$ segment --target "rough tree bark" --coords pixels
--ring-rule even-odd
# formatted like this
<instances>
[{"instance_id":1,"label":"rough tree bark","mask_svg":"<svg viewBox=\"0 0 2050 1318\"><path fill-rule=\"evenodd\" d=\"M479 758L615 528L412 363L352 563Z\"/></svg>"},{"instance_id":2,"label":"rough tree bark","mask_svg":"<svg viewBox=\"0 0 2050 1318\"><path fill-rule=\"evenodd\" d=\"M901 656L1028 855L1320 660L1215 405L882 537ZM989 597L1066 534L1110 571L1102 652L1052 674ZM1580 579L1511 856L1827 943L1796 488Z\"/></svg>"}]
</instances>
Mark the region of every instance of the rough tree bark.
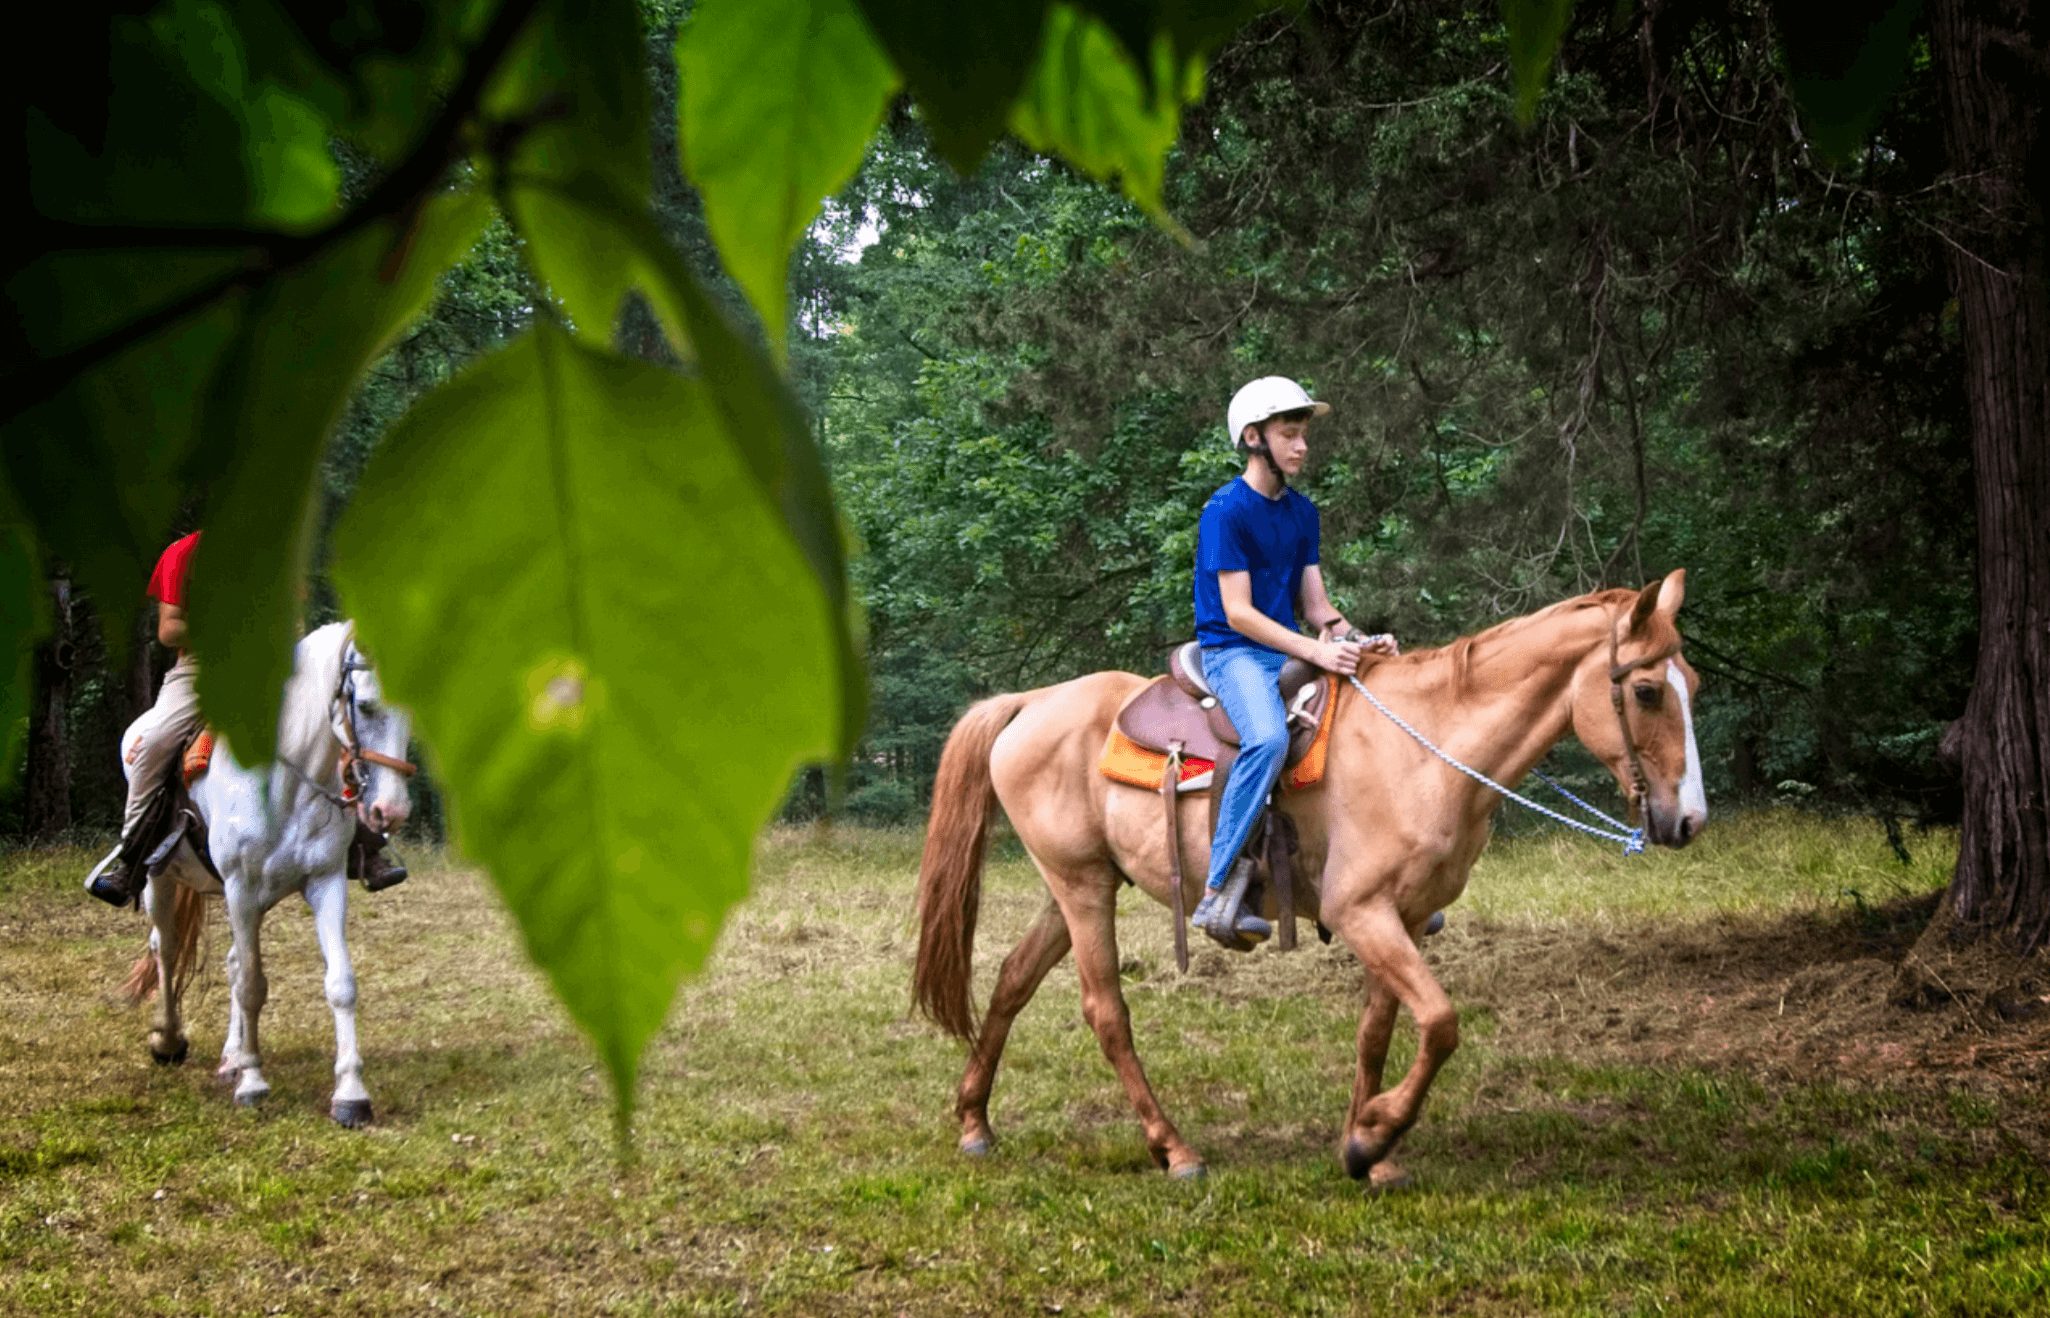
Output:
<instances>
[{"instance_id":1,"label":"rough tree bark","mask_svg":"<svg viewBox=\"0 0 2050 1318\"><path fill-rule=\"evenodd\" d=\"M51 635L34 651L34 686L28 732L28 750L24 789L24 831L30 840L52 839L71 827L72 756L68 727L74 656L74 602L69 578L60 574L51 579L53 626Z\"/></svg>"},{"instance_id":2,"label":"rough tree bark","mask_svg":"<svg viewBox=\"0 0 2050 1318\"><path fill-rule=\"evenodd\" d=\"M2050 3L2045 0L1931 0L1932 40L1944 101L1946 143L1959 216L1945 236L1967 367L1978 518L1979 650L1970 698L1950 741L1961 763L1965 804L1959 860L1949 893L1903 978L1950 946L2003 934L2024 954L2050 947L2050 274L2043 194L2032 181L2050 176L2050 138L2045 135L2046 86L2050 86Z\"/></svg>"}]
</instances>

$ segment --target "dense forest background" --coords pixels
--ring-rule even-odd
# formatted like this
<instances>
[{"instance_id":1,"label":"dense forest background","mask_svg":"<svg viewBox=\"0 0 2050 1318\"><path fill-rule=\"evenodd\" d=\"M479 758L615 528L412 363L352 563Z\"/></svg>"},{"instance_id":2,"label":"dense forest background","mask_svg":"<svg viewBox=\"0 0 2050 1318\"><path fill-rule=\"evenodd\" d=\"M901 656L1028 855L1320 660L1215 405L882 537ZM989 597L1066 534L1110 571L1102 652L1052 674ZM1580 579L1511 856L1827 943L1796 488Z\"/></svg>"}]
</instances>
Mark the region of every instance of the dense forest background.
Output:
<instances>
[{"instance_id":1,"label":"dense forest background","mask_svg":"<svg viewBox=\"0 0 2050 1318\"><path fill-rule=\"evenodd\" d=\"M869 727L837 808L866 822L916 821L945 732L974 697L1112 666L1148 671L1189 631L1195 512L1235 469L1221 421L1231 390L1255 374L1289 373L1336 408L1314 433L1309 492L1323 508L1325 576L1353 619L1431 644L1566 595L1688 567L1688 653L1707 683L1698 711L1704 758L1718 802L1788 796L1901 818L1955 810L1937 742L1964 705L1975 648L1969 455L1959 338L1943 265L1959 202L1944 185L1936 81L1925 51L1856 158L1830 164L1801 136L1765 4L1739 3L1661 7L1656 22L1576 27L1531 129L1517 128L1503 29L1493 8L1325 3L1259 20L1219 53L1166 168L1167 229L1105 189L1011 143L965 180L937 160L918 118L901 106L792 263L790 354L852 536L875 691ZM41 652L26 772L0 810L7 834L111 828L120 807L114 738L150 694L149 647L115 667L89 614L133 605L80 598L58 581L59 631ZM539 300L508 231L496 228L360 392L326 462L330 522L383 432L414 399L529 323ZM673 33L680 7L656 21L647 46L658 151L675 152ZM696 199L663 167L660 215L698 266L714 263ZM824 774L795 783L786 814L806 818L834 806ZM619 342L650 357L666 352L652 322L628 314ZM776 635L768 618L711 661L737 664ZM333 616L333 594L316 578L312 620Z\"/></svg>"}]
</instances>

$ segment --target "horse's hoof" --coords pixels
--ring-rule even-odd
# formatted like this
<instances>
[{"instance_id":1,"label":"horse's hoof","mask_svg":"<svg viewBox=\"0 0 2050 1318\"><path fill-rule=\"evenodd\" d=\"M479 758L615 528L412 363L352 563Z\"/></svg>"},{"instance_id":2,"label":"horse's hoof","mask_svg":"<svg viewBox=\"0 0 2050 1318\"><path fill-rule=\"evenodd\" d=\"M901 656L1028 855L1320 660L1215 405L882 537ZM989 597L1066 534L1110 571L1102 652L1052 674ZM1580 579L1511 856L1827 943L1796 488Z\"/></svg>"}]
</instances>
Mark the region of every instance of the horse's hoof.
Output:
<instances>
[{"instance_id":1,"label":"horse's hoof","mask_svg":"<svg viewBox=\"0 0 2050 1318\"><path fill-rule=\"evenodd\" d=\"M233 1101L236 1106L247 1109L255 1109L270 1095L268 1088L243 1091L237 1091L233 1096Z\"/></svg>"},{"instance_id":2,"label":"horse's hoof","mask_svg":"<svg viewBox=\"0 0 2050 1318\"><path fill-rule=\"evenodd\" d=\"M1354 1180L1366 1179L1383 1154L1369 1148L1365 1142L1355 1137L1347 1139L1341 1151L1342 1161L1347 1174Z\"/></svg>"},{"instance_id":3,"label":"horse's hoof","mask_svg":"<svg viewBox=\"0 0 2050 1318\"><path fill-rule=\"evenodd\" d=\"M988 1156L993 1150L993 1141L989 1136L964 1136L959 1143L959 1150L965 1156L978 1159Z\"/></svg>"},{"instance_id":4,"label":"horse's hoof","mask_svg":"<svg viewBox=\"0 0 2050 1318\"><path fill-rule=\"evenodd\" d=\"M351 1129L357 1129L371 1124L374 1119L372 1103L367 1099L335 1100L331 1106L331 1117L341 1126Z\"/></svg>"},{"instance_id":5,"label":"horse's hoof","mask_svg":"<svg viewBox=\"0 0 2050 1318\"><path fill-rule=\"evenodd\" d=\"M1207 1166L1199 1160L1172 1166L1168 1170L1168 1175L1173 1179L1183 1181L1201 1180L1207 1178Z\"/></svg>"},{"instance_id":6,"label":"horse's hoof","mask_svg":"<svg viewBox=\"0 0 2050 1318\"><path fill-rule=\"evenodd\" d=\"M150 1047L151 1056L158 1066L171 1066L183 1064L187 1060L189 1053L189 1041L180 1039L174 1048L168 1052L160 1051L154 1043Z\"/></svg>"},{"instance_id":7,"label":"horse's hoof","mask_svg":"<svg viewBox=\"0 0 2050 1318\"><path fill-rule=\"evenodd\" d=\"M1411 1188L1415 1185L1415 1177L1405 1169L1392 1161L1384 1160L1373 1165L1369 1174L1369 1188L1376 1192L1397 1192Z\"/></svg>"}]
</instances>

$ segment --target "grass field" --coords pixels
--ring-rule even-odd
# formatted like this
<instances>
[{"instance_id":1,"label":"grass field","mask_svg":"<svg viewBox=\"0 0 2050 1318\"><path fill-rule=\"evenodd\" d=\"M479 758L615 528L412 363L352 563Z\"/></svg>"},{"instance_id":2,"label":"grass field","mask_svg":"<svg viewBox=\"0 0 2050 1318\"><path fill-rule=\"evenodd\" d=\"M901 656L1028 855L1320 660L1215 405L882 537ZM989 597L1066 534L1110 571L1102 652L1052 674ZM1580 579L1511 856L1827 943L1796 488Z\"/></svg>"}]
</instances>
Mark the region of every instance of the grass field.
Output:
<instances>
[{"instance_id":1,"label":"grass field","mask_svg":"<svg viewBox=\"0 0 2050 1318\"><path fill-rule=\"evenodd\" d=\"M916 834L841 830L774 833L761 844L756 897L729 924L709 973L686 987L647 1060L631 1161L617 1160L603 1077L534 973L480 876L424 857L405 887L351 900L365 1062L379 1124L351 1133L326 1120L333 1039L305 908L282 906L268 924L267 1107L238 1112L212 1078L226 1012L217 921L185 1068L151 1066L141 1017L112 1002L144 927L78 892L86 851L12 852L0 866L0 1313L1081 1313L1194 1312L2015 1313L2050 1311L2050 1012L2006 1026L1887 1007L1884 989L1943 881L1954 840L1921 836L1903 866L1872 824L1766 814L1721 819L1692 850L1626 862L1591 842L1509 841L1492 848L1429 954L1462 1013L1465 1039L1403 1151L1415 1188L1371 1195L1345 1177L1336 1158L1360 989L1351 955L1310 941L1293 957L1200 950L1191 976L1174 974L1165 913L1128 895L1119 924L1137 1041L1162 1102L1212 1168L1207 1181L1175 1184L1153 1170L1121 1092L1081 1019L1072 970L1058 969L1015 1030L991 1110L1002 1144L986 1162L961 1160L950 1110L960 1049L906 1012ZM1042 898L1029 864L1001 846L986 886L977 973L985 983Z\"/></svg>"}]
</instances>

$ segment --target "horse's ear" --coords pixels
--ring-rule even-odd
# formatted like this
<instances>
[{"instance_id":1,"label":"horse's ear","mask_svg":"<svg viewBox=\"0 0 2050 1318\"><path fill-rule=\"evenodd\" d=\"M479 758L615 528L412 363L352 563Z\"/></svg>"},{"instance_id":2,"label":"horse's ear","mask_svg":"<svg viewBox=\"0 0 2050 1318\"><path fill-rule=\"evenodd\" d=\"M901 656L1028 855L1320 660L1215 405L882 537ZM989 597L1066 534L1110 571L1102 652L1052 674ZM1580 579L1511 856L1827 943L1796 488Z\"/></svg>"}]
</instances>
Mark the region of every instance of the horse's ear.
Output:
<instances>
[{"instance_id":1,"label":"horse's ear","mask_svg":"<svg viewBox=\"0 0 2050 1318\"><path fill-rule=\"evenodd\" d=\"M1643 630L1651 617L1658 609L1663 583L1654 581L1643 588L1632 607L1627 634L1638 634Z\"/></svg>"},{"instance_id":2,"label":"horse's ear","mask_svg":"<svg viewBox=\"0 0 2050 1318\"><path fill-rule=\"evenodd\" d=\"M1669 617L1675 616L1684 602L1686 569L1678 568L1667 575L1659 585L1657 600L1657 610Z\"/></svg>"}]
</instances>

